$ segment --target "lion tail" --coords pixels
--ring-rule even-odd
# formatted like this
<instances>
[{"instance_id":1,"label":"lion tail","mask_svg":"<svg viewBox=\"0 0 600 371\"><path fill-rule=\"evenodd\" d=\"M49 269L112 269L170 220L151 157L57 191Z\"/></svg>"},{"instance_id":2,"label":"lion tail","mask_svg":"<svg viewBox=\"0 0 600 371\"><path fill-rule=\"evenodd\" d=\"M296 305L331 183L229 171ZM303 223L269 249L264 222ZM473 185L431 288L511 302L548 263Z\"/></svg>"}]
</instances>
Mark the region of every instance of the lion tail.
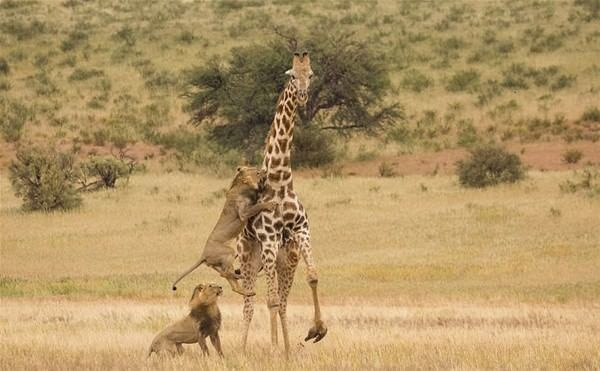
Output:
<instances>
[{"instance_id":1,"label":"lion tail","mask_svg":"<svg viewBox=\"0 0 600 371\"><path fill-rule=\"evenodd\" d=\"M179 281L180 281L186 276L197 268L204 263L205 263L205 259L204 258L200 258L194 265L187 270L174 281L172 285L172 290L176 292L177 288L176 286Z\"/></svg>"}]
</instances>

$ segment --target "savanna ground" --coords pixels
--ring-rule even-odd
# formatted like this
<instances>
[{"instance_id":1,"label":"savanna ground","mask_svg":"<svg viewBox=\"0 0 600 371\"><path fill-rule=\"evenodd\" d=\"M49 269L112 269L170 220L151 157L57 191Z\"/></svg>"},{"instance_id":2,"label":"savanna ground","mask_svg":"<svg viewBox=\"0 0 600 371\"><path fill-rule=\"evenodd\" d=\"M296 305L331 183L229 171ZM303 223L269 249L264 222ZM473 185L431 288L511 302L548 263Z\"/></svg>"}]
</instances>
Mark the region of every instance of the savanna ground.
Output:
<instances>
[{"instance_id":1,"label":"savanna ground","mask_svg":"<svg viewBox=\"0 0 600 371\"><path fill-rule=\"evenodd\" d=\"M0 152L0 369L274 369L511 369L600 369L600 204L597 197L560 192L559 185L572 176L569 170L600 163L600 57L597 0L499 1L293 1L284 0L162 1L0 0L0 119ZM231 162L240 163L241 153L217 152L203 129L189 125L183 96L188 81L187 70L216 58L226 61L232 48L263 45L274 38L274 27L292 26L302 33L327 21L369 43L386 66L391 82L384 101L401 103L405 117L376 135L327 136L336 147L336 162L326 169L295 169L296 187L310 215L315 258L319 267L321 299L329 333L321 343L299 345L311 323L310 293L301 262L292 292L289 318L294 354L286 361L281 348L270 350L264 284L260 279L248 354L240 354L241 298L227 290L222 300L225 359L203 358L196 346L188 346L184 357L146 360L145 353L154 334L169 322L185 314L188 296L196 282L221 279L206 268L199 269L173 293L169 282L194 261L221 208L226 180L215 175L231 174ZM42 145L75 150L81 159L90 154L111 154L119 144L150 171L136 175L116 189L86 194L83 207L70 212L24 213L10 186L6 169L19 145ZM459 188L453 166L472 146L492 140L504 144L531 168L525 182L483 190ZM576 164L562 160L567 150L579 150L583 156ZM382 178L380 167L385 162L399 177Z\"/></svg>"},{"instance_id":2,"label":"savanna ground","mask_svg":"<svg viewBox=\"0 0 600 371\"><path fill-rule=\"evenodd\" d=\"M2 299L0 361L1 369L163 369L227 368L278 369L388 368L527 368L596 369L600 367L600 272L600 235L596 233L600 204L597 199L560 192L558 185L570 175L565 172L531 172L523 183L486 190L463 190L454 177L414 175L387 179L362 177L297 179L297 187L311 216L315 256L319 269L323 311L330 330L322 343L299 345L311 322L310 294L301 262L291 296L290 323L294 353L287 364L280 349L273 352L269 349L268 320L262 279L258 290L257 309L247 356L239 354L239 336L241 329L241 298L227 290L223 298L225 360L203 359L197 346L189 346L183 358L145 360L145 353L153 335L167 323L185 314L189 293L196 282L221 279L204 267L183 282L176 294L169 290L171 280L194 260L219 211L226 180L182 173L137 175L119 189L88 194L83 208L69 213L23 213L3 174L2 178L0 295Z\"/></svg>"}]
</instances>

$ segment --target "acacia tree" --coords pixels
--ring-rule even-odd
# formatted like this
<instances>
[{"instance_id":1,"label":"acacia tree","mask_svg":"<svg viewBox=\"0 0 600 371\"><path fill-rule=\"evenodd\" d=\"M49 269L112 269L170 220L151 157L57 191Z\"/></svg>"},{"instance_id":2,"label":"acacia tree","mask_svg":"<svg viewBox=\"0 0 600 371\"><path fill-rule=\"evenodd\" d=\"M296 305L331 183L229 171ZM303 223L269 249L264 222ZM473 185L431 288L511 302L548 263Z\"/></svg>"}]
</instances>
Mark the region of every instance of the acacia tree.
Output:
<instances>
[{"instance_id":1,"label":"acacia tree","mask_svg":"<svg viewBox=\"0 0 600 371\"><path fill-rule=\"evenodd\" d=\"M213 139L227 148L244 148L250 156L259 149L271 123L277 98L288 78L284 73L290 65L291 51L306 50L310 52L314 74L306 107L299 111L299 125L305 128L310 127L311 134L330 130L342 134L348 134L354 131L373 133L402 117L403 113L399 104L386 104L383 99L391 87L385 57L379 54L366 42L358 39L353 33L339 29L326 22L313 28L304 37L295 37L298 33L292 29L285 32L276 30L277 35L268 44L234 48L225 61L215 58L205 65L189 71L189 87L185 94L188 99L187 109L192 115L191 121L194 125L207 127Z\"/></svg>"}]
</instances>

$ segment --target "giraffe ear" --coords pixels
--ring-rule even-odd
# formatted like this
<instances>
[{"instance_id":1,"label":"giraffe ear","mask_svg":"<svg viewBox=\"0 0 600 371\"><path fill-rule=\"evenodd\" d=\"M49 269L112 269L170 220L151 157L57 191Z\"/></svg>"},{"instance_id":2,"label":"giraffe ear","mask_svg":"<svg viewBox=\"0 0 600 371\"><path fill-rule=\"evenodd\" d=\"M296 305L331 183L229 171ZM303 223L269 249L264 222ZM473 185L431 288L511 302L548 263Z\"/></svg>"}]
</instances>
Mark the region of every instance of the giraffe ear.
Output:
<instances>
[{"instance_id":1,"label":"giraffe ear","mask_svg":"<svg viewBox=\"0 0 600 371\"><path fill-rule=\"evenodd\" d=\"M291 76L293 76L293 69L290 69L286 71L285 74Z\"/></svg>"}]
</instances>

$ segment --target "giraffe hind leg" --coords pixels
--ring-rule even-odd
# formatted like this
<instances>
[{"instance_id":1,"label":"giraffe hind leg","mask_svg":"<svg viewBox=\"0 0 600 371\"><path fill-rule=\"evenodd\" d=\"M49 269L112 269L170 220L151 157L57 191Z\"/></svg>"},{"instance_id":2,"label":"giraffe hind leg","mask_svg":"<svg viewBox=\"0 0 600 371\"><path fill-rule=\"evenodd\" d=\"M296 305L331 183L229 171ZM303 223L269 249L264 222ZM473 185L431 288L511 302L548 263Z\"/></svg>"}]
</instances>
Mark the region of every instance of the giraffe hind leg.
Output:
<instances>
[{"instance_id":1,"label":"giraffe hind leg","mask_svg":"<svg viewBox=\"0 0 600 371\"><path fill-rule=\"evenodd\" d=\"M323 339L326 335L328 330L321 317L321 313L320 308L317 287L318 289L318 275L312 256L312 250L308 233L298 235L300 247L300 252L307 266L307 280L311 288L314 308L314 324L309 330L308 334L305 339L305 341L313 339L315 343Z\"/></svg>"},{"instance_id":2,"label":"giraffe hind leg","mask_svg":"<svg viewBox=\"0 0 600 371\"><path fill-rule=\"evenodd\" d=\"M277 263L277 272L279 287L279 294L280 302L279 313L286 354L288 357L290 351L289 334L287 324L287 300L292 286L296 268L298 263L298 244L294 241L290 241L278 252Z\"/></svg>"}]
</instances>

